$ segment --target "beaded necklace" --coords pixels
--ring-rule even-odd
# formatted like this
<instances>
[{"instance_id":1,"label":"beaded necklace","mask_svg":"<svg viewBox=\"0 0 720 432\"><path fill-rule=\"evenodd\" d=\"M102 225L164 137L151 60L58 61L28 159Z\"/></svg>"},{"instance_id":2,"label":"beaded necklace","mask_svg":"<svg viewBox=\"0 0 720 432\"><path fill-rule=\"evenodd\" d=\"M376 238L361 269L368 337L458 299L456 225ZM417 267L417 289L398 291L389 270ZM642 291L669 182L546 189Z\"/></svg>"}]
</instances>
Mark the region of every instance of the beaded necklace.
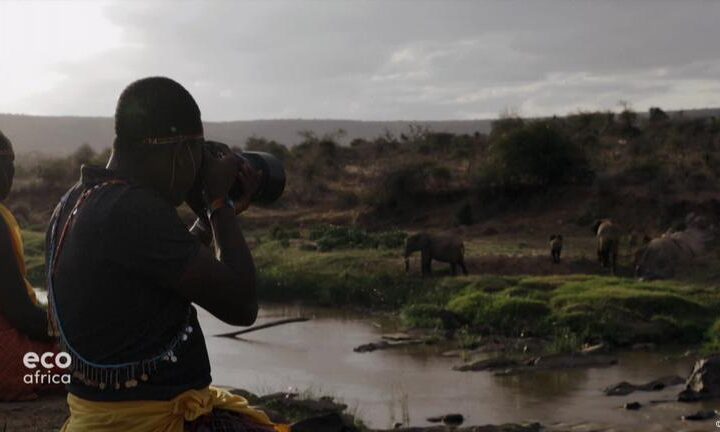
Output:
<instances>
[{"instance_id":1,"label":"beaded necklace","mask_svg":"<svg viewBox=\"0 0 720 432\"><path fill-rule=\"evenodd\" d=\"M102 188L115 185L127 185L124 180L109 180L93 186L84 191L77 200L57 238L60 215L66 206L73 189L67 192L62 198L54 212L51 221L47 284L48 288L48 334L58 338L60 349L68 353L72 359L70 370L75 378L89 386L97 387L101 390L111 387L118 390L122 387L129 388L136 387L140 381L145 382L149 380L149 375L156 371L160 362L177 362L175 351L180 343L187 341L194 328L190 324L192 308L188 307L188 313L180 330L173 338L158 354L146 359L121 363L109 364L102 364L91 361L85 358L70 345L61 325L54 296L53 285L53 279L57 264L57 258L62 250L66 237L74 222L81 205L95 192Z\"/></svg>"}]
</instances>

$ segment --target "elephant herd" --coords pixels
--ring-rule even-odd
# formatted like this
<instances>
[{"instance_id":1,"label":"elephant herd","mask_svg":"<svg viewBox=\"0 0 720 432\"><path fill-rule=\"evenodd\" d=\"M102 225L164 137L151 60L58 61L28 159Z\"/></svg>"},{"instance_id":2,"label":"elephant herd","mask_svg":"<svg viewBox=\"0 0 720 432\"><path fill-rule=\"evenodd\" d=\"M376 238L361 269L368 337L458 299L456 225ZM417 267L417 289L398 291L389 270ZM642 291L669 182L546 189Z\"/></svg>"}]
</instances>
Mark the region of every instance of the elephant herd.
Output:
<instances>
[{"instance_id":1,"label":"elephant herd","mask_svg":"<svg viewBox=\"0 0 720 432\"><path fill-rule=\"evenodd\" d=\"M710 242L715 239L717 228L708 218L691 213L685 218L685 229L667 232L656 238L645 236L640 241L638 233L632 233L629 238L630 247L634 249L633 254L633 264L636 277L647 279L661 279L673 277L678 266L684 265L690 260L705 253ZM451 275L456 275L459 266L464 275L468 274L464 258L465 249L462 239L457 236L433 234L422 232L408 237L406 241L405 254L405 270L409 272L409 257L416 251L421 251L421 267L423 276L431 274L431 262L434 260L450 264ZM609 268L612 274L616 275L618 258L623 231L618 224L609 219L596 220L593 229L597 245L597 260L603 268ZM563 246L563 237L559 234L552 234L549 240L550 257L553 263L559 263Z\"/></svg>"},{"instance_id":2,"label":"elephant herd","mask_svg":"<svg viewBox=\"0 0 720 432\"><path fill-rule=\"evenodd\" d=\"M655 239L643 234L642 244L638 244L639 236L636 232L630 235L630 247L634 249L633 254L633 264L635 276L642 279L663 279L672 278L678 268L688 264L690 260L706 253L709 244L716 238L716 226L706 217L690 213L685 219L684 228L680 230L669 230ZM593 228L597 239L597 250L598 260L603 267L610 267L612 274L616 274L616 266L619 246L623 231L609 219L597 221Z\"/></svg>"}]
</instances>

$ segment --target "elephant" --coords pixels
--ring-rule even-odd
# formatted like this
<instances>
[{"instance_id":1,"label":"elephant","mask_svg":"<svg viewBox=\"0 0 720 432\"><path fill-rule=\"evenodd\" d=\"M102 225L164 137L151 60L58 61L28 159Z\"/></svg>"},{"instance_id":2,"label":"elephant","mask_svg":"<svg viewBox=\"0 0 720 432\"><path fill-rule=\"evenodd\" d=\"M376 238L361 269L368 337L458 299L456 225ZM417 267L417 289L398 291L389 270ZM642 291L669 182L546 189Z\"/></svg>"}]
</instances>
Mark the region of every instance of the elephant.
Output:
<instances>
[{"instance_id":1,"label":"elephant","mask_svg":"<svg viewBox=\"0 0 720 432\"><path fill-rule=\"evenodd\" d=\"M409 272L409 258L411 254L417 251L421 251L422 274L425 276L431 274L431 261L434 260L449 263L452 275L456 275L458 264L462 270L463 274L468 274L464 261L464 254L465 248L462 240L456 236L444 235L438 235L422 232L413 235L407 238L404 257L405 259L405 271Z\"/></svg>"},{"instance_id":2,"label":"elephant","mask_svg":"<svg viewBox=\"0 0 720 432\"><path fill-rule=\"evenodd\" d=\"M619 227L609 219L600 219L595 222L593 226L593 231L596 235L597 241L597 252L598 260L604 269L610 267L612 275L616 275L616 269L617 259L621 234Z\"/></svg>"},{"instance_id":3,"label":"elephant","mask_svg":"<svg viewBox=\"0 0 720 432\"><path fill-rule=\"evenodd\" d=\"M643 279L664 279L674 277L677 267L687 263L694 258L705 253L708 244L714 237L714 227L707 224L705 219L690 214L686 219L686 229L679 231L668 231L661 236L650 240L636 255L635 272L636 277Z\"/></svg>"},{"instance_id":4,"label":"elephant","mask_svg":"<svg viewBox=\"0 0 720 432\"><path fill-rule=\"evenodd\" d=\"M560 259L563 246L563 236L558 234L552 234L549 239L549 244L552 262L556 264L560 262Z\"/></svg>"}]
</instances>

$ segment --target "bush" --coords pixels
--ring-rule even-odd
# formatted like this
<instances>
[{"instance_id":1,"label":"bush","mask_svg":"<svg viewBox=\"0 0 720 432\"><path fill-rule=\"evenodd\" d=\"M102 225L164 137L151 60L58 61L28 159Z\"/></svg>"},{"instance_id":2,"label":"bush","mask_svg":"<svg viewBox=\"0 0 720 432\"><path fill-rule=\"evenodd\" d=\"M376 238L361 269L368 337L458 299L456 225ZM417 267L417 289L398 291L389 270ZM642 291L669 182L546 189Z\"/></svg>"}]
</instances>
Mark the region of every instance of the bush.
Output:
<instances>
[{"instance_id":1,"label":"bush","mask_svg":"<svg viewBox=\"0 0 720 432\"><path fill-rule=\"evenodd\" d=\"M522 118L512 115L508 115L506 116L502 116L498 119L491 122L491 128L490 139L497 139L521 129L525 126L525 122Z\"/></svg>"},{"instance_id":2,"label":"bush","mask_svg":"<svg viewBox=\"0 0 720 432\"><path fill-rule=\"evenodd\" d=\"M479 291L487 293L492 293L501 291L514 284L518 281L515 278L506 276L486 275L474 277L472 282L466 287L466 292Z\"/></svg>"},{"instance_id":3,"label":"bush","mask_svg":"<svg viewBox=\"0 0 720 432\"><path fill-rule=\"evenodd\" d=\"M550 309L545 302L526 298L514 297L497 296L487 309L485 317L485 323L498 331L513 335L529 334L540 335L547 333L547 319L550 314Z\"/></svg>"},{"instance_id":4,"label":"bush","mask_svg":"<svg viewBox=\"0 0 720 432\"><path fill-rule=\"evenodd\" d=\"M337 203L339 208L348 209L356 207L360 202L358 195L354 192L350 191L340 191L336 193L337 197Z\"/></svg>"},{"instance_id":5,"label":"bush","mask_svg":"<svg viewBox=\"0 0 720 432\"><path fill-rule=\"evenodd\" d=\"M378 209L389 210L393 211L404 208L414 208L419 204L428 200L437 192L436 187L447 183L451 177L450 169L431 162L422 162L424 163L406 165L391 171L382 176L381 180L367 197L368 204Z\"/></svg>"},{"instance_id":6,"label":"bush","mask_svg":"<svg viewBox=\"0 0 720 432\"><path fill-rule=\"evenodd\" d=\"M270 230L270 235L271 239L276 240L283 242L287 242L291 239L296 239L301 237L299 230L296 228L286 228L279 225L274 225Z\"/></svg>"},{"instance_id":7,"label":"bush","mask_svg":"<svg viewBox=\"0 0 720 432\"><path fill-rule=\"evenodd\" d=\"M707 331L705 335L706 339L706 343L703 347L703 351L707 354L712 353L716 353L720 352L720 318L713 323L713 324Z\"/></svg>"},{"instance_id":8,"label":"bush","mask_svg":"<svg viewBox=\"0 0 720 432\"><path fill-rule=\"evenodd\" d=\"M466 320L476 325L483 323L485 312L493 301L492 295L476 291L460 295L455 297L447 304L447 308L451 311L456 313Z\"/></svg>"},{"instance_id":9,"label":"bush","mask_svg":"<svg viewBox=\"0 0 720 432\"><path fill-rule=\"evenodd\" d=\"M416 304L405 307L400 314L404 324L416 328L429 328L438 329L442 328L442 321L440 317L444 309L439 306L432 304Z\"/></svg>"},{"instance_id":10,"label":"bush","mask_svg":"<svg viewBox=\"0 0 720 432\"><path fill-rule=\"evenodd\" d=\"M280 160L284 160L288 157L290 153L287 147L272 140L266 140L268 139L253 136L247 139L245 147L245 150L252 151L259 151L272 154Z\"/></svg>"},{"instance_id":11,"label":"bush","mask_svg":"<svg viewBox=\"0 0 720 432\"><path fill-rule=\"evenodd\" d=\"M390 249L398 248L403 246L405 241L407 237L407 233L403 231L397 230L389 231L381 232L374 234L375 239L376 238L378 246Z\"/></svg>"},{"instance_id":12,"label":"bush","mask_svg":"<svg viewBox=\"0 0 720 432\"><path fill-rule=\"evenodd\" d=\"M407 234L402 231L388 231L384 232L370 233L360 228L348 226L326 225L319 225L312 228L309 235L310 240L315 240L320 251L327 251L337 249L344 249L355 248L359 249L370 248L397 248L403 245Z\"/></svg>"},{"instance_id":13,"label":"bush","mask_svg":"<svg viewBox=\"0 0 720 432\"><path fill-rule=\"evenodd\" d=\"M623 183L632 185L645 184L650 182L659 178L665 178L666 174L663 166L659 161L650 159L645 159L633 163L621 173L620 179Z\"/></svg>"},{"instance_id":14,"label":"bush","mask_svg":"<svg viewBox=\"0 0 720 432\"><path fill-rule=\"evenodd\" d=\"M485 173L494 176L494 179L484 179L508 186L547 186L585 181L592 177L589 169L587 160L581 149L577 146L554 125L548 122L537 121L512 130L495 141L490 147L489 162L494 169L485 168Z\"/></svg>"},{"instance_id":15,"label":"bush","mask_svg":"<svg viewBox=\"0 0 720 432\"><path fill-rule=\"evenodd\" d=\"M621 345L641 341L657 341L680 340L684 342L698 341L709 324L710 309L695 301L657 288L652 289L640 283L623 283L619 280L603 280L603 286L596 286L592 280L585 283L570 282L557 290L557 295L549 302L555 313L557 324L564 327Z\"/></svg>"},{"instance_id":16,"label":"bush","mask_svg":"<svg viewBox=\"0 0 720 432\"><path fill-rule=\"evenodd\" d=\"M500 295L491 295L480 292L472 292L453 298L448 304L448 309L458 314L464 319L472 323L474 327L491 329L495 332L516 336L522 333L543 334L547 332L547 320L551 311L545 302L526 298Z\"/></svg>"},{"instance_id":17,"label":"bush","mask_svg":"<svg viewBox=\"0 0 720 432\"><path fill-rule=\"evenodd\" d=\"M465 202L457 209L454 216L454 220L457 225L471 225L476 222L473 216L472 206L469 202Z\"/></svg>"}]
</instances>

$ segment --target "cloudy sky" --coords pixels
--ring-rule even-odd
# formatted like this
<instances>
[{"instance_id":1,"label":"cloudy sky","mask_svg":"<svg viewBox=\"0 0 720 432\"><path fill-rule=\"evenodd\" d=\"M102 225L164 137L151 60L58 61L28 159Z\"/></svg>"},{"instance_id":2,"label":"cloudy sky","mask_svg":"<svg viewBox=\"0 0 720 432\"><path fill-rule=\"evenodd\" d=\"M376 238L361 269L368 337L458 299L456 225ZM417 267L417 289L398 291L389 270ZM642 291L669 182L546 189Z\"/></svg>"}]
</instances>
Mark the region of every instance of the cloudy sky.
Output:
<instances>
[{"instance_id":1,"label":"cloudy sky","mask_svg":"<svg viewBox=\"0 0 720 432\"><path fill-rule=\"evenodd\" d=\"M577 0L527 1L258 1L147 2L133 1L0 1L0 113L111 116L119 93L131 80L150 75L167 75L183 83L197 98L206 120L285 118L336 118L374 120L468 119L493 117L506 110L525 115L563 114L581 109L616 109L622 99L640 111L656 105L668 109L720 106L720 1L581 1Z\"/></svg>"}]
</instances>

